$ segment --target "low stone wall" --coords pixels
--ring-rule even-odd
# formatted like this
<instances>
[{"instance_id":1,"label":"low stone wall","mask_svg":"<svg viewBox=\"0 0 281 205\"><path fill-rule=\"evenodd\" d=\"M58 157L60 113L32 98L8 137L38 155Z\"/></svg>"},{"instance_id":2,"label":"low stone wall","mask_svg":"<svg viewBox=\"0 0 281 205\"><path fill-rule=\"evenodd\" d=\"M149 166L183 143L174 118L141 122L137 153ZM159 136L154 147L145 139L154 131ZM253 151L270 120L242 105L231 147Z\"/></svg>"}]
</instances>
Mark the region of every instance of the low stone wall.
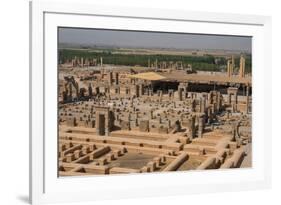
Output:
<instances>
[{"instance_id":1,"label":"low stone wall","mask_svg":"<svg viewBox=\"0 0 281 205\"><path fill-rule=\"evenodd\" d=\"M245 156L245 152L244 149L240 149L242 148L235 150L232 156L227 160L225 162L220 168L222 169L227 168L236 168L240 167L241 163L243 160Z\"/></svg>"},{"instance_id":2,"label":"low stone wall","mask_svg":"<svg viewBox=\"0 0 281 205\"><path fill-rule=\"evenodd\" d=\"M196 168L198 170L212 169L216 168L216 158L214 157L208 157L203 163Z\"/></svg>"},{"instance_id":3,"label":"low stone wall","mask_svg":"<svg viewBox=\"0 0 281 205\"><path fill-rule=\"evenodd\" d=\"M177 155L176 159L171 162L163 171L176 171L187 159L188 161L188 154L183 152L184 153L181 153L178 157Z\"/></svg>"}]
</instances>

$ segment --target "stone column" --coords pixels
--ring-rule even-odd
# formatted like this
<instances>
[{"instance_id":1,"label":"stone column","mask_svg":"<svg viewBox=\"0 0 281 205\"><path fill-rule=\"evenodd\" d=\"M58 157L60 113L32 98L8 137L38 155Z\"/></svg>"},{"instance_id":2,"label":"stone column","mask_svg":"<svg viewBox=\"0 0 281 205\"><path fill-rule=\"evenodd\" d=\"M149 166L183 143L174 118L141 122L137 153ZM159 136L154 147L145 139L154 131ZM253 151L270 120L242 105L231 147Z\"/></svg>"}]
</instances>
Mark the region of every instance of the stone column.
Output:
<instances>
[{"instance_id":1,"label":"stone column","mask_svg":"<svg viewBox=\"0 0 281 205\"><path fill-rule=\"evenodd\" d=\"M216 98L217 106L217 111L220 111L221 110L222 102L221 96L220 92L217 92Z\"/></svg>"},{"instance_id":2,"label":"stone column","mask_svg":"<svg viewBox=\"0 0 281 205\"><path fill-rule=\"evenodd\" d=\"M99 94L100 92L100 91L99 87L95 87L95 94Z\"/></svg>"},{"instance_id":3,"label":"stone column","mask_svg":"<svg viewBox=\"0 0 281 205\"><path fill-rule=\"evenodd\" d=\"M200 102L199 100L200 106L200 111L198 112L203 112L201 113L205 112L206 105L205 98L200 98Z\"/></svg>"},{"instance_id":4,"label":"stone column","mask_svg":"<svg viewBox=\"0 0 281 205\"><path fill-rule=\"evenodd\" d=\"M104 58L100 57L100 65L102 68L103 64L103 59Z\"/></svg>"},{"instance_id":5,"label":"stone column","mask_svg":"<svg viewBox=\"0 0 281 205\"><path fill-rule=\"evenodd\" d=\"M191 105L191 111L194 112L195 112L196 105L196 101L193 99L192 98Z\"/></svg>"},{"instance_id":6,"label":"stone column","mask_svg":"<svg viewBox=\"0 0 281 205\"><path fill-rule=\"evenodd\" d=\"M227 102L230 106L231 102L231 93L228 93L227 96Z\"/></svg>"},{"instance_id":7,"label":"stone column","mask_svg":"<svg viewBox=\"0 0 281 205\"><path fill-rule=\"evenodd\" d=\"M89 67L90 66L90 62L88 58L87 58L85 63L86 67Z\"/></svg>"},{"instance_id":8,"label":"stone column","mask_svg":"<svg viewBox=\"0 0 281 205\"><path fill-rule=\"evenodd\" d=\"M245 58L241 55L240 59L240 63L239 76L241 77L245 77Z\"/></svg>"},{"instance_id":9,"label":"stone column","mask_svg":"<svg viewBox=\"0 0 281 205\"><path fill-rule=\"evenodd\" d=\"M237 93L238 92L234 93L234 103L237 104L238 104L238 97Z\"/></svg>"},{"instance_id":10,"label":"stone column","mask_svg":"<svg viewBox=\"0 0 281 205\"><path fill-rule=\"evenodd\" d=\"M208 103L209 105L212 104L212 100L213 94L211 90L208 94Z\"/></svg>"},{"instance_id":11,"label":"stone column","mask_svg":"<svg viewBox=\"0 0 281 205\"><path fill-rule=\"evenodd\" d=\"M76 93L76 98L79 99L79 91L80 91L78 82L74 82L75 86L74 85Z\"/></svg>"},{"instance_id":12,"label":"stone column","mask_svg":"<svg viewBox=\"0 0 281 205\"><path fill-rule=\"evenodd\" d=\"M191 139L194 139L195 137L195 116L190 116L188 119L189 124L188 122L188 125L190 126L188 126Z\"/></svg>"},{"instance_id":13,"label":"stone column","mask_svg":"<svg viewBox=\"0 0 281 205\"><path fill-rule=\"evenodd\" d=\"M97 113L97 110L96 113L95 122L96 134L98 135L102 134L100 132L99 126L100 128L100 117Z\"/></svg>"},{"instance_id":14,"label":"stone column","mask_svg":"<svg viewBox=\"0 0 281 205\"><path fill-rule=\"evenodd\" d=\"M115 84L118 85L119 85L119 73L117 71L115 74Z\"/></svg>"},{"instance_id":15,"label":"stone column","mask_svg":"<svg viewBox=\"0 0 281 205\"><path fill-rule=\"evenodd\" d=\"M150 119L153 119L153 110L150 110Z\"/></svg>"},{"instance_id":16,"label":"stone column","mask_svg":"<svg viewBox=\"0 0 281 205\"><path fill-rule=\"evenodd\" d=\"M130 94L130 90L127 86L125 89L125 92L128 96Z\"/></svg>"},{"instance_id":17,"label":"stone column","mask_svg":"<svg viewBox=\"0 0 281 205\"><path fill-rule=\"evenodd\" d=\"M237 108L238 100L237 92L235 93L234 94L234 100L233 109L234 107L233 112L237 112Z\"/></svg>"},{"instance_id":18,"label":"stone column","mask_svg":"<svg viewBox=\"0 0 281 205\"><path fill-rule=\"evenodd\" d=\"M109 128L109 115L108 114L110 113L106 113L105 116L105 136L109 136L110 131Z\"/></svg>"},{"instance_id":19,"label":"stone column","mask_svg":"<svg viewBox=\"0 0 281 205\"><path fill-rule=\"evenodd\" d=\"M212 119L213 121L212 116L212 111L211 107L208 107L207 109L207 113L208 117L207 115L208 119L208 122L209 124L212 123Z\"/></svg>"},{"instance_id":20,"label":"stone column","mask_svg":"<svg viewBox=\"0 0 281 205\"><path fill-rule=\"evenodd\" d=\"M246 89L246 112L248 115L249 111L249 86L247 86Z\"/></svg>"},{"instance_id":21,"label":"stone column","mask_svg":"<svg viewBox=\"0 0 281 205\"><path fill-rule=\"evenodd\" d=\"M230 87L227 89L228 97L228 104L232 106L233 110L233 112L236 112L237 110L238 98L237 96L238 92L238 88L234 87ZM234 96L234 100L232 102L231 98L231 94L232 95Z\"/></svg>"},{"instance_id":22,"label":"stone column","mask_svg":"<svg viewBox=\"0 0 281 205\"><path fill-rule=\"evenodd\" d=\"M93 96L92 88L91 83L89 83L88 90L88 96L91 97Z\"/></svg>"},{"instance_id":23,"label":"stone column","mask_svg":"<svg viewBox=\"0 0 281 205\"><path fill-rule=\"evenodd\" d=\"M168 93L170 99L174 99L174 92L171 88L170 90L169 88Z\"/></svg>"},{"instance_id":24,"label":"stone column","mask_svg":"<svg viewBox=\"0 0 281 205\"><path fill-rule=\"evenodd\" d=\"M186 99L187 97L187 88L183 90L183 94L181 95L183 95L183 99Z\"/></svg>"},{"instance_id":25,"label":"stone column","mask_svg":"<svg viewBox=\"0 0 281 205\"><path fill-rule=\"evenodd\" d=\"M203 137L203 135L205 124L205 114L203 113L199 115L198 118L198 137L201 138Z\"/></svg>"},{"instance_id":26,"label":"stone column","mask_svg":"<svg viewBox=\"0 0 281 205\"><path fill-rule=\"evenodd\" d=\"M82 56L81 61L81 67L84 67L84 60Z\"/></svg>"},{"instance_id":27,"label":"stone column","mask_svg":"<svg viewBox=\"0 0 281 205\"><path fill-rule=\"evenodd\" d=\"M72 59L72 67L75 67L75 61L76 60Z\"/></svg>"},{"instance_id":28,"label":"stone column","mask_svg":"<svg viewBox=\"0 0 281 205\"><path fill-rule=\"evenodd\" d=\"M139 89L139 85L135 85L134 88L135 86L135 93L136 97L140 97Z\"/></svg>"},{"instance_id":29,"label":"stone column","mask_svg":"<svg viewBox=\"0 0 281 205\"><path fill-rule=\"evenodd\" d=\"M69 90L68 88L69 92L69 100L72 101L72 85L73 84L69 83Z\"/></svg>"},{"instance_id":30,"label":"stone column","mask_svg":"<svg viewBox=\"0 0 281 205\"><path fill-rule=\"evenodd\" d=\"M230 77L231 77L231 64L230 60L227 60L227 76Z\"/></svg>"},{"instance_id":31,"label":"stone column","mask_svg":"<svg viewBox=\"0 0 281 205\"><path fill-rule=\"evenodd\" d=\"M139 86L139 92L140 96L144 95L144 86L145 85L141 84Z\"/></svg>"},{"instance_id":32,"label":"stone column","mask_svg":"<svg viewBox=\"0 0 281 205\"><path fill-rule=\"evenodd\" d=\"M180 86L178 89L178 95L179 101L182 101L183 100L182 93L182 88Z\"/></svg>"},{"instance_id":33,"label":"stone column","mask_svg":"<svg viewBox=\"0 0 281 205\"><path fill-rule=\"evenodd\" d=\"M161 89L160 92L159 99L161 103L162 101L163 95L163 91Z\"/></svg>"},{"instance_id":34,"label":"stone column","mask_svg":"<svg viewBox=\"0 0 281 205\"><path fill-rule=\"evenodd\" d=\"M113 83L113 74L111 70L108 74L108 79L109 85L112 85Z\"/></svg>"},{"instance_id":35,"label":"stone column","mask_svg":"<svg viewBox=\"0 0 281 205\"><path fill-rule=\"evenodd\" d=\"M232 55L231 64L231 73L232 75L235 67L235 62L234 55Z\"/></svg>"}]
</instances>

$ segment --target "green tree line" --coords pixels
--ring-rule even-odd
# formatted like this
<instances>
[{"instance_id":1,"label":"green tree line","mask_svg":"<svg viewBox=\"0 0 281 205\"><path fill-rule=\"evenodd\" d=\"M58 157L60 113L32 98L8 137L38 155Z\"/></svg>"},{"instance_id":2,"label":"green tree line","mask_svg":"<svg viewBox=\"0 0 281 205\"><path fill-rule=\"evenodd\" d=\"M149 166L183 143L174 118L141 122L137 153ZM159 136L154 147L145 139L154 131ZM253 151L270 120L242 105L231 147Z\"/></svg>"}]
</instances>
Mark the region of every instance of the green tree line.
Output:
<instances>
[{"instance_id":1,"label":"green tree line","mask_svg":"<svg viewBox=\"0 0 281 205\"><path fill-rule=\"evenodd\" d=\"M104 58L103 59L103 63L106 64L122 65L131 66L147 66L149 61L153 64L157 58L158 62L164 61L168 62L171 61L175 62L180 60L184 65L191 64L194 70L213 71L221 71L226 69L226 59L222 57L220 58L216 58L212 55L198 56L192 56L170 55L165 55L159 54L153 55L135 54L131 54L113 53L109 50L101 52L95 52L87 50L80 50L60 49L58 55L59 53L59 62L64 63L68 60L72 60L75 56L78 58L87 58L91 59L95 58L99 61L100 57ZM246 72L251 72L251 56L246 56ZM236 58L235 61L236 66L239 66L239 58Z\"/></svg>"}]
</instances>

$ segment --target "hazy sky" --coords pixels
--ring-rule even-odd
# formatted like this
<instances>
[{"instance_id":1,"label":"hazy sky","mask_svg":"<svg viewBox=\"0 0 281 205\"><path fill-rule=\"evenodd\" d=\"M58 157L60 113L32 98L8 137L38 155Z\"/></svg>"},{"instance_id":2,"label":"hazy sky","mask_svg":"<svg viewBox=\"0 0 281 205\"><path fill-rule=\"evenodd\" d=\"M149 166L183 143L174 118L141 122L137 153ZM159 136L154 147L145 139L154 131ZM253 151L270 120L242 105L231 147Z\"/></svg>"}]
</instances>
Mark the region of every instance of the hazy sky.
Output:
<instances>
[{"instance_id":1,"label":"hazy sky","mask_svg":"<svg viewBox=\"0 0 281 205\"><path fill-rule=\"evenodd\" d=\"M192 34L161 33L157 32L126 31L106 30L90 29L70 28L59 28L59 43L70 43L86 45L90 46L95 45L126 47L156 48L167 48L190 49L219 49L232 50L251 51L251 37L237 36L208 35Z\"/></svg>"}]
</instances>

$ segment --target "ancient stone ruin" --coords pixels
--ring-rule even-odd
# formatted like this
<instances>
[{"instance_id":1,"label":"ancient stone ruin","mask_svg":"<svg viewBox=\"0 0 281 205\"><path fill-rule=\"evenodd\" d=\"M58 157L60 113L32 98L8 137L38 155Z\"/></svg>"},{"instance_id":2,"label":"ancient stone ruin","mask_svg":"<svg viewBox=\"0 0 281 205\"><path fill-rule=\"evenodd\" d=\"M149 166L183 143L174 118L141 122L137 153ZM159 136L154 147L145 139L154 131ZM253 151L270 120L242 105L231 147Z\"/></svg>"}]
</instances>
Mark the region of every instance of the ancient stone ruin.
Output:
<instances>
[{"instance_id":1,"label":"ancient stone ruin","mask_svg":"<svg viewBox=\"0 0 281 205\"><path fill-rule=\"evenodd\" d=\"M59 148L58 152L59 166L59 176L93 175L108 174L139 173L169 171L178 171L251 167L251 92L252 88L251 77L245 74L245 58L241 55L239 67L235 67L234 56L227 60L226 73L216 74L192 73L190 64L187 68L180 62L170 62L148 61L148 67L144 69L138 69L127 66L120 67L104 64L103 59L74 58L68 64L69 68L59 72Z\"/></svg>"}]
</instances>

